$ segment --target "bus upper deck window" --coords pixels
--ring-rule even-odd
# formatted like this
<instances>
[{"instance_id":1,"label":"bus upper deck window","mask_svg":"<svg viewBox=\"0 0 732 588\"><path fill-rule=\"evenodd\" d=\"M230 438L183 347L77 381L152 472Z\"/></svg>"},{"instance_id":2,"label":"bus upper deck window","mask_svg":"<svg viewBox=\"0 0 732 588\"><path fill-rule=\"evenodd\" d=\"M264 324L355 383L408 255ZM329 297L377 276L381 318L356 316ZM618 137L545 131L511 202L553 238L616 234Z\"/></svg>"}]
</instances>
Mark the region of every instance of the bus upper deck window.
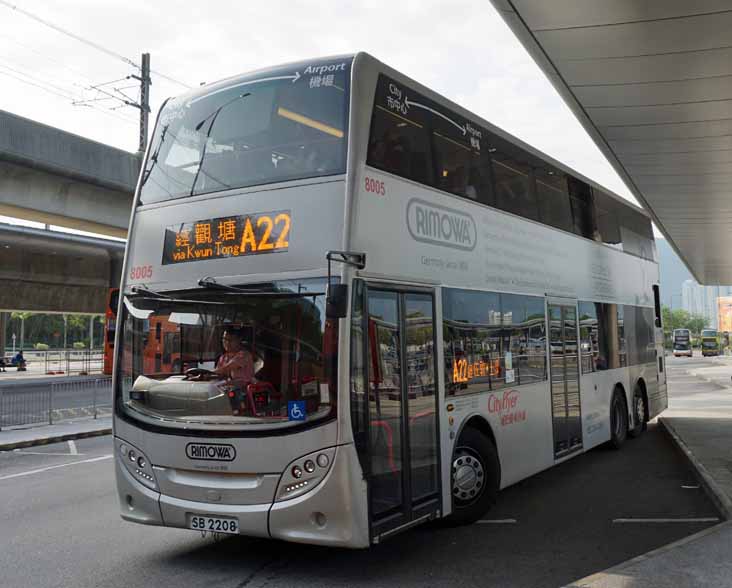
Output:
<instances>
[{"instance_id":1,"label":"bus upper deck window","mask_svg":"<svg viewBox=\"0 0 732 588\"><path fill-rule=\"evenodd\" d=\"M429 137L424 127L409 119L390 112L376 104L373 115L367 162L371 166L426 184L432 184L431 180L429 148Z\"/></svg>"}]
</instances>

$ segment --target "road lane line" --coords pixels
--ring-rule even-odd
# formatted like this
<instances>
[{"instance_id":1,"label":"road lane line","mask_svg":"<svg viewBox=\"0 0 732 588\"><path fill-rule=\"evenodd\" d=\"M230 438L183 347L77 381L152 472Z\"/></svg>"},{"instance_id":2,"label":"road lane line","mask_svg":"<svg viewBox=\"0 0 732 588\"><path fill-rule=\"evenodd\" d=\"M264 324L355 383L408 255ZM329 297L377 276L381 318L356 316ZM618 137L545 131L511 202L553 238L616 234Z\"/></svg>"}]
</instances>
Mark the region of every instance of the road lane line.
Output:
<instances>
[{"instance_id":1,"label":"road lane line","mask_svg":"<svg viewBox=\"0 0 732 588\"><path fill-rule=\"evenodd\" d=\"M517 523L517 519L494 519L492 520L478 520L477 523L480 524L513 524Z\"/></svg>"},{"instance_id":2,"label":"road lane line","mask_svg":"<svg viewBox=\"0 0 732 588\"><path fill-rule=\"evenodd\" d=\"M17 455L30 455L53 456L63 456L67 457L71 454L67 453L51 452L45 452L27 451L20 449L16 449L12 452ZM85 455L82 453L78 453L74 455Z\"/></svg>"},{"instance_id":3,"label":"road lane line","mask_svg":"<svg viewBox=\"0 0 732 588\"><path fill-rule=\"evenodd\" d=\"M69 447L69 451L71 455L78 455L78 451L74 441L69 439L68 443Z\"/></svg>"},{"instance_id":4,"label":"road lane line","mask_svg":"<svg viewBox=\"0 0 732 588\"><path fill-rule=\"evenodd\" d=\"M109 459L113 457L113 453L99 457L62 464L47 467L4 476L0 476L0 481L20 477L41 473L51 470L64 467L87 463L91 463Z\"/></svg>"},{"instance_id":5,"label":"road lane line","mask_svg":"<svg viewBox=\"0 0 732 588\"><path fill-rule=\"evenodd\" d=\"M612 522L621 524L632 523L691 523L714 522L719 522L719 517L700 517L698 518L623 518L613 519Z\"/></svg>"}]
</instances>

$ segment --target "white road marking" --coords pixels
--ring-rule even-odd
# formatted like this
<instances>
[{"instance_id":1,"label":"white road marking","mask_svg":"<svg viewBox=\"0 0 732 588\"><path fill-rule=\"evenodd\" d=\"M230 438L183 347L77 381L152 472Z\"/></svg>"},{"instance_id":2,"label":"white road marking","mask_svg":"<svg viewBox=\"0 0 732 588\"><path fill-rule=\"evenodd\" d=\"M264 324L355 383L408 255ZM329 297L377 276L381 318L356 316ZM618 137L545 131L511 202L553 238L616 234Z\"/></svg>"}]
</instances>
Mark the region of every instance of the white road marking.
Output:
<instances>
[{"instance_id":1,"label":"white road marking","mask_svg":"<svg viewBox=\"0 0 732 588\"><path fill-rule=\"evenodd\" d=\"M618 523L622 524L629 523L691 523L714 522L719 522L719 517L700 517L698 518L623 518L613 519L612 523Z\"/></svg>"},{"instance_id":2,"label":"white road marking","mask_svg":"<svg viewBox=\"0 0 732 588\"><path fill-rule=\"evenodd\" d=\"M109 454L103 456L61 464L14 474L4 476L0 476L0 481L20 477L41 473L51 470L64 467L86 463L91 463L109 459L113 457L113 454Z\"/></svg>"},{"instance_id":3,"label":"white road marking","mask_svg":"<svg viewBox=\"0 0 732 588\"><path fill-rule=\"evenodd\" d=\"M681 488L684 489L698 489L701 487L698 485L682 485Z\"/></svg>"},{"instance_id":4,"label":"white road marking","mask_svg":"<svg viewBox=\"0 0 732 588\"><path fill-rule=\"evenodd\" d=\"M68 443L69 447L69 453L72 455L78 455L78 451L74 441L69 439Z\"/></svg>"},{"instance_id":5,"label":"white road marking","mask_svg":"<svg viewBox=\"0 0 732 588\"><path fill-rule=\"evenodd\" d=\"M24 450L14 450L14 454L15 453L22 455L32 455L55 456L64 456L68 457L71 453L47 452L26 451ZM80 453L75 454L76 455L85 455Z\"/></svg>"},{"instance_id":6,"label":"white road marking","mask_svg":"<svg viewBox=\"0 0 732 588\"><path fill-rule=\"evenodd\" d=\"M517 523L517 519L494 519L492 520L478 520L477 523L480 524L513 524Z\"/></svg>"}]
</instances>

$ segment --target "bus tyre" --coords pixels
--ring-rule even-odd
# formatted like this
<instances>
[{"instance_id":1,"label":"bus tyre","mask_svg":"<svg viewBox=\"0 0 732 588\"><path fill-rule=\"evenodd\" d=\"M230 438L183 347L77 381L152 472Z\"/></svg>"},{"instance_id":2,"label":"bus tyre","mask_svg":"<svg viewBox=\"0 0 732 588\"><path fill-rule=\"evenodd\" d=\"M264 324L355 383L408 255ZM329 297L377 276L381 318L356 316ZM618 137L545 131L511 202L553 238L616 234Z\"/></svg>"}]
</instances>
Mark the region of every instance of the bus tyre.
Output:
<instances>
[{"instance_id":1,"label":"bus tyre","mask_svg":"<svg viewBox=\"0 0 732 588\"><path fill-rule=\"evenodd\" d=\"M610 414L610 427L611 433L610 446L616 449L620 449L627 437L628 433L628 414L624 394L621 389L616 388L611 401Z\"/></svg>"},{"instance_id":2,"label":"bus tyre","mask_svg":"<svg viewBox=\"0 0 732 588\"><path fill-rule=\"evenodd\" d=\"M646 428L646 409L642 391L638 385L635 386L633 398L633 416L634 424L633 428L628 431L629 435L633 438L639 437Z\"/></svg>"},{"instance_id":3,"label":"bus tyre","mask_svg":"<svg viewBox=\"0 0 732 588\"><path fill-rule=\"evenodd\" d=\"M451 469L451 490L453 501L453 511L447 521L450 525L463 525L470 524L480 519L496 501L500 480L500 466L496 449L490 439L473 427L466 427L461 434L453 454Z\"/></svg>"}]
</instances>

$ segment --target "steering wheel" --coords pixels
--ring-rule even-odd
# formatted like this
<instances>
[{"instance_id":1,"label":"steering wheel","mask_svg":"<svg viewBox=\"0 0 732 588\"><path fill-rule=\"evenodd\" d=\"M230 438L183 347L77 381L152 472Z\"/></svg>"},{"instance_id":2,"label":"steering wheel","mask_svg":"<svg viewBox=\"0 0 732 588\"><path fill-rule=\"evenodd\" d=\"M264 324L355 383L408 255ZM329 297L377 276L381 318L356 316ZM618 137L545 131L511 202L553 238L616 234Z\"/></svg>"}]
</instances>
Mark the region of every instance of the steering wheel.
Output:
<instances>
[{"instance_id":1,"label":"steering wheel","mask_svg":"<svg viewBox=\"0 0 732 588\"><path fill-rule=\"evenodd\" d=\"M187 369L184 373L185 379L198 378L204 377L206 378L216 376L216 372L203 368L194 367Z\"/></svg>"}]
</instances>

